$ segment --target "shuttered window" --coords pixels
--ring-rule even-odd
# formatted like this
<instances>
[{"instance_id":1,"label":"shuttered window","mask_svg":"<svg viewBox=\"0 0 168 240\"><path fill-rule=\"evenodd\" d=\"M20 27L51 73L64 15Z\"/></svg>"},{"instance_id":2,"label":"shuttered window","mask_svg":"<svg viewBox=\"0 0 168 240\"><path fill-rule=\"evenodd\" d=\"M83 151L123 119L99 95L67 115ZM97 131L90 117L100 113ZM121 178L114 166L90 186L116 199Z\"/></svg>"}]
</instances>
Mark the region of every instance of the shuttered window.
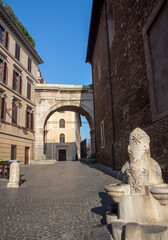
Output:
<instances>
[{"instance_id":1,"label":"shuttered window","mask_svg":"<svg viewBox=\"0 0 168 240\"><path fill-rule=\"evenodd\" d=\"M17 115L18 111L15 103L15 100L13 100L12 105L12 122L13 124L17 124Z\"/></svg>"},{"instance_id":2,"label":"shuttered window","mask_svg":"<svg viewBox=\"0 0 168 240\"><path fill-rule=\"evenodd\" d=\"M7 63L5 62L3 62L3 77L2 75L3 79L3 83L5 83L6 85L7 81Z\"/></svg>"},{"instance_id":3,"label":"shuttered window","mask_svg":"<svg viewBox=\"0 0 168 240\"><path fill-rule=\"evenodd\" d=\"M20 76L19 89L19 93L22 94L22 76Z\"/></svg>"},{"instance_id":4,"label":"shuttered window","mask_svg":"<svg viewBox=\"0 0 168 240\"><path fill-rule=\"evenodd\" d=\"M1 97L0 98L0 118L1 120L5 120L6 116L6 106L5 99Z\"/></svg>"},{"instance_id":5,"label":"shuttered window","mask_svg":"<svg viewBox=\"0 0 168 240\"><path fill-rule=\"evenodd\" d=\"M65 143L65 134L61 133L63 134L60 134L60 143Z\"/></svg>"},{"instance_id":6,"label":"shuttered window","mask_svg":"<svg viewBox=\"0 0 168 240\"><path fill-rule=\"evenodd\" d=\"M0 81L2 81L3 71L3 62L0 58Z\"/></svg>"},{"instance_id":7,"label":"shuttered window","mask_svg":"<svg viewBox=\"0 0 168 240\"><path fill-rule=\"evenodd\" d=\"M27 81L27 97L30 101L31 99L31 83Z\"/></svg>"},{"instance_id":8,"label":"shuttered window","mask_svg":"<svg viewBox=\"0 0 168 240\"><path fill-rule=\"evenodd\" d=\"M28 70L31 74L31 67L32 63L31 65L31 60L28 56Z\"/></svg>"},{"instance_id":9,"label":"shuttered window","mask_svg":"<svg viewBox=\"0 0 168 240\"><path fill-rule=\"evenodd\" d=\"M8 50L9 39L9 35L7 31L1 26L0 27L0 43Z\"/></svg>"},{"instance_id":10,"label":"shuttered window","mask_svg":"<svg viewBox=\"0 0 168 240\"><path fill-rule=\"evenodd\" d=\"M59 124L59 128L65 128L65 120L64 119L60 119Z\"/></svg>"},{"instance_id":11,"label":"shuttered window","mask_svg":"<svg viewBox=\"0 0 168 240\"><path fill-rule=\"evenodd\" d=\"M15 49L15 57L19 62L20 60L20 48L16 42Z\"/></svg>"},{"instance_id":12,"label":"shuttered window","mask_svg":"<svg viewBox=\"0 0 168 240\"><path fill-rule=\"evenodd\" d=\"M13 89L21 94L22 94L22 76L18 74L14 69L13 72Z\"/></svg>"},{"instance_id":13,"label":"shuttered window","mask_svg":"<svg viewBox=\"0 0 168 240\"><path fill-rule=\"evenodd\" d=\"M28 107L26 110L26 128L33 130L33 121L34 121L32 109Z\"/></svg>"},{"instance_id":14,"label":"shuttered window","mask_svg":"<svg viewBox=\"0 0 168 240\"><path fill-rule=\"evenodd\" d=\"M4 45L7 50L8 50L9 40L9 35L7 31L5 31L5 41Z\"/></svg>"},{"instance_id":15,"label":"shuttered window","mask_svg":"<svg viewBox=\"0 0 168 240\"><path fill-rule=\"evenodd\" d=\"M7 63L5 62L1 59L0 60L0 81L1 81L6 84L7 84Z\"/></svg>"}]
</instances>

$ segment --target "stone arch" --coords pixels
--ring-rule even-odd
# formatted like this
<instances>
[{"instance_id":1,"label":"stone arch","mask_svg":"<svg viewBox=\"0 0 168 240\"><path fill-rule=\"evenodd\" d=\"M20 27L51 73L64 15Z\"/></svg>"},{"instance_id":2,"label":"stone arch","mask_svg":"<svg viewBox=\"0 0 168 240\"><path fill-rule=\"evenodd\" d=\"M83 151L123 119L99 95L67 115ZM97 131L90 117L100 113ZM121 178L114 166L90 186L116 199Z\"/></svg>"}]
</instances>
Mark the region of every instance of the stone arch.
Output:
<instances>
[{"instance_id":1,"label":"stone arch","mask_svg":"<svg viewBox=\"0 0 168 240\"><path fill-rule=\"evenodd\" d=\"M94 121L94 116L93 109L89 108L89 106L87 106L87 101L85 106L81 101L72 101L66 100L68 101L60 101L56 102L54 101L49 104L48 108L42 109L44 108L39 108L39 111L35 113L38 115L38 121L35 123L39 126L37 127L36 128L36 147L35 160L46 160L46 156L44 152L45 136L44 137L45 131L45 125L47 121L52 114L57 111L73 111L85 116L88 122L90 127L91 141L92 149L92 153L95 153L95 140ZM39 100L39 104L41 103Z\"/></svg>"},{"instance_id":2,"label":"stone arch","mask_svg":"<svg viewBox=\"0 0 168 240\"><path fill-rule=\"evenodd\" d=\"M57 103L55 104L45 111L41 117L41 123L44 119L43 128L44 129L46 123L49 117L56 111L73 111L78 113L82 115L83 116L85 116L89 124L91 131L94 130L94 120L93 115L90 109L86 106L83 104L68 102L65 102L61 103Z\"/></svg>"}]
</instances>

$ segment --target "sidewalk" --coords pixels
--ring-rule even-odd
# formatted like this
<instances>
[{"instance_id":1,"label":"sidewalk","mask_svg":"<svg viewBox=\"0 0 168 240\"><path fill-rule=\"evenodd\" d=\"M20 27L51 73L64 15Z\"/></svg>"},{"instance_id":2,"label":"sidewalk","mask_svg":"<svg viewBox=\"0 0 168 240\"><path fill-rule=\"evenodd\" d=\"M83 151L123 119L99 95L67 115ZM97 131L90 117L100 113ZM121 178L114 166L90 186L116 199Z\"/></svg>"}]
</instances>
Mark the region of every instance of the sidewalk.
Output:
<instances>
[{"instance_id":1,"label":"sidewalk","mask_svg":"<svg viewBox=\"0 0 168 240\"><path fill-rule=\"evenodd\" d=\"M6 189L7 180L0 180L0 203L1 201L0 216L1 221L0 228L0 239L45 239L68 240L82 240L88 231L93 227L101 224L105 224L105 212L110 209L113 202L105 192L104 189L104 185L117 182L117 180L108 174L114 174L110 169L99 164L91 164L87 165L79 162L59 162L54 165L29 165L21 166L22 183L19 189ZM109 172L107 173L107 168Z\"/></svg>"}]
</instances>

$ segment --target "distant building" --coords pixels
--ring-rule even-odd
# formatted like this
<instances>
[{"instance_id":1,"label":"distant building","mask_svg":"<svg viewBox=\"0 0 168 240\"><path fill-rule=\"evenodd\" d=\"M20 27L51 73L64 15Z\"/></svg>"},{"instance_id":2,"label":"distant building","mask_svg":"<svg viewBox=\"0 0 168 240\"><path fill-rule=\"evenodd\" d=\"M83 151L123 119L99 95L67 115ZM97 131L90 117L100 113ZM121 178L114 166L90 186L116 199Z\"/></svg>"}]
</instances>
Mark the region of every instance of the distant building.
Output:
<instances>
[{"instance_id":1,"label":"distant building","mask_svg":"<svg viewBox=\"0 0 168 240\"><path fill-rule=\"evenodd\" d=\"M81 158L87 158L87 139L83 139L85 140L81 141Z\"/></svg>"},{"instance_id":2,"label":"distant building","mask_svg":"<svg viewBox=\"0 0 168 240\"><path fill-rule=\"evenodd\" d=\"M21 164L28 164L30 159L34 159L34 125L33 127L34 120L35 98L34 87L37 82L38 84L38 65L44 63L34 48L11 18L0 3L0 158L4 160L12 159L16 159L20 161Z\"/></svg>"},{"instance_id":3,"label":"distant building","mask_svg":"<svg viewBox=\"0 0 168 240\"><path fill-rule=\"evenodd\" d=\"M59 111L61 112L56 112L51 115L47 121L45 127L45 149L46 159L51 160L65 161L68 160L75 160L80 159L80 143L81 139L80 134L80 128L81 124L80 115L74 112L70 111Z\"/></svg>"},{"instance_id":4,"label":"distant building","mask_svg":"<svg viewBox=\"0 0 168 240\"><path fill-rule=\"evenodd\" d=\"M168 68L168 33L167 29L168 17L168 1L164 0L138 1L127 1L123 0L119 1L111 0L93 0L92 14L91 19L86 62L91 62L94 93L95 117L96 151L97 161L117 169L120 169L128 158L127 148L129 135L134 128L139 127L145 130L151 139L151 155L159 161L165 174L168 168Z\"/></svg>"}]
</instances>

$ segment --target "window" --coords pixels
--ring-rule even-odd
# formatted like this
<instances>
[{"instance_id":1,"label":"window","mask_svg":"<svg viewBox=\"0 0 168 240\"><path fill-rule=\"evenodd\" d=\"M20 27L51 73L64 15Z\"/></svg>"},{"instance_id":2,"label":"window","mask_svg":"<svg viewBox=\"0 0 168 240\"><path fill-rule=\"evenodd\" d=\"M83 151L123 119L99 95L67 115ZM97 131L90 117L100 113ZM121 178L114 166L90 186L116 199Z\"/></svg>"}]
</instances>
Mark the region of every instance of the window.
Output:
<instances>
[{"instance_id":1,"label":"window","mask_svg":"<svg viewBox=\"0 0 168 240\"><path fill-rule=\"evenodd\" d=\"M26 112L26 128L33 130L33 119L34 121L33 114L33 109L29 107L27 107Z\"/></svg>"},{"instance_id":2,"label":"window","mask_svg":"<svg viewBox=\"0 0 168 240\"><path fill-rule=\"evenodd\" d=\"M16 99L14 98L12 102L12 122L13 124L17 124L17 119L18 115L17 117L18 113L18 109L16 105Z\"/></svg>"},{"instance_id":3,"label":"window","mask_svg":"<svg viewBox=\"0 0 168 240\"><path fill-rule=\"evenodd\" d=\"M7 82L7 63L1 59L0 60L0 81L1 81L6 84Z\"/></svg>"},{"instance_id":4,"label":"window","mask_svg":"<svg viewBox=\"0 0 168 240\"><path fill-rule=\"evenodd\" d=\"M151 108L153 120L156 120L168 115L168 59L168 50L167 46L168 38L167 30L168 14L168 1L164 0L165 1L160 1L158 5L153 10L143 29L144 45L145 48L146 64L148 76L150 100L151 104Z\"/></svg>"},{"instance_id":5,"label":"window","mask_svg":"<svg viewBox=\"0 0 168 240\"><path fill-rule=\"evenodd\" d=\"M7 31L1 26L0 27L0 43L7 49L8 49L9 37L9 35Z\"/></svg>"},{"instance_id":6,"label":"window","mask_svg":"<svg viewBox=\"0 0 168 240\"><path fill-rule=\"evenodd\" d=\"M64 119L60 119L59 124L59 128L65 128L65 120Z\"/></svg>"},{"instance_id":7,"label":"window","mask_svg":"<svg viewBox=\"0 0 168 240\"><path fill-rule=\"evenodd\" d=\"M31 99L31 84L27 79L27 97L30 101Z\"/></svg>"},{"instance_id":8,"label":"window","mask_svg":"<svg viewBox=\"0 0 168 240\"><path fill-rule=\"evenodd\" d=\"M65 134L61 133L60 136L60 143L65 143Z\"/></svg>"},{"instance_id":9,"label":"window","mask_svg":"<svg viewBox=\"0 0 168 240\"><path fill-rule=\"evenodd\" d=\"M31 67L32 63L31 65L32 62L30 58L28 56L28 70L31 74Z\"/></svg>"},{"instance_id":10,"label":"window","mask_svg":"<svg viewBox=\"0 0 168 240\"><path fill-rule=\"evenodd\" d=\"M19 73L14 70L13 71L13 89L21 94L22 94L22 77Z\"/></svg>"},{"instance_id":11,"label":"window","mask_svg":"<svg viewBox=\"0 0 168 240\"><path fill-rule=\"evenodd\" d=\"M100 125L100 129L101 139L101 147L104 148L105 146L105 139L104 126L104 120L103 120Z\"/></svg>"},{"instance_id":12,"label":"window","mask_svg":"<svg viewBox=\"0 0 168 240\"><path fill-rule=\"evenodd\" d=\"M6 116L6 107L5 98L1 96L0 97L0 120L5 120Z\"/></svg>"},{"instance_id":13,"label":"window","mask_svg":"<svg viewBox=\"0 0 168 240\"><path fill-rule=\"evenodd\" d=\"M15 57L19 62L20 60L20 47L16 42L15 49Z\"/></svg>"}]
</instances>

